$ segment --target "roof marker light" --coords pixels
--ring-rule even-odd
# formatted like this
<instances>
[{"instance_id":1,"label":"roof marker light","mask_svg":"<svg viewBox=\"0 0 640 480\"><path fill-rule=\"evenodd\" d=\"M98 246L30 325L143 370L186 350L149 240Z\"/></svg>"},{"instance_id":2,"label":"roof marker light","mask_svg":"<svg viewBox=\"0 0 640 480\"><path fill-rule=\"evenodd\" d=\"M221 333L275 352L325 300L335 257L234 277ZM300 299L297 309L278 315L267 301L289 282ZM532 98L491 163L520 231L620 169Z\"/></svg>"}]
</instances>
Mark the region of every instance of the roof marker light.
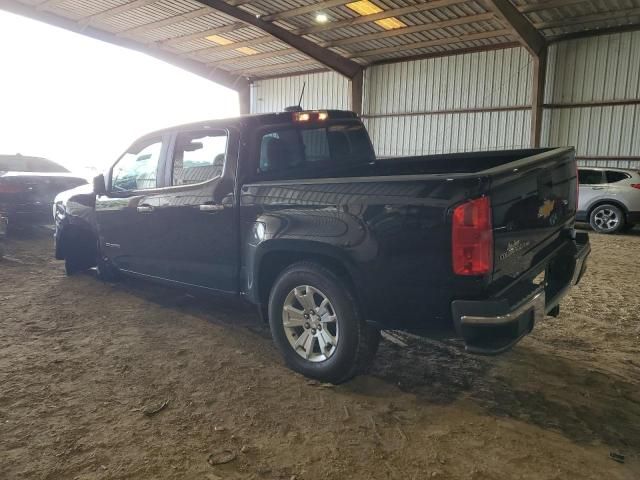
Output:
<instances>
[{"instance_id":1,"label":"roof marker light","mask_svg":"<svg viewBox=\"0 0 640 480\"><path fill-rule=\"evenodd\" d=\"M328 112L324 111L311 111L309 112L294 112L292 117L294 122L319 122L326 121L329 117Z\"/></svg>"}]
</instances>

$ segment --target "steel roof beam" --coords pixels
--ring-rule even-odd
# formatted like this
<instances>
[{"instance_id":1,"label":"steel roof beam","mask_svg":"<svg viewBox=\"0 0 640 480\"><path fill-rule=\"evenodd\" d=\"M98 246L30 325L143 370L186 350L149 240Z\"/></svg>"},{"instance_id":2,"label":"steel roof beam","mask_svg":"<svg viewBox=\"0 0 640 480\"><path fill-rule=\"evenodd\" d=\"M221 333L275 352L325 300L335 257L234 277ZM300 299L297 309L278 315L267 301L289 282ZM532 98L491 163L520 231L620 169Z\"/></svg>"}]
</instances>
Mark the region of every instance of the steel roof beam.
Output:
<instances>
[{"instance_id":1,"label":"steel roof beam","mask_svg":"<svg viewBox=\"0 0 640 480\"><path fill-rule=\"evenodd\" d=\"M509 25L520 41L531 54L537 57L546 47L546 41L542 35L516 7L508 0L485 0L486 4L500 17Z\"/></svg>"},{"instance_id":2,"label":"steel roof beam","mask_svg":"<svg viewBox=\"0 0 640 480\"><path fill-rule=\"evenodd\" d=\"M446 28L454 26L479 22L490 21L495 18L494 13L489 12L482 14L465 16L454 19L436 22L431 22L420 25L411 26L367 34L361 35L354 37L326 42L322 45L326 47L336 47L385 38Z\"/></svg>"},{"instance_id":3,"label":"steel roof beam","mask_svg":"<svg viewBox=\"0 0 640 480\"><path fill-rule=\"evenodd\" d=\"M229 4L222 0L198 0L199 2L238 20L256 27L271 35L282 42L296 49L320 63L337 72L351 79L362 70L362 67L357 63L341 56L333 51L326 49L307 39L301 37L287 30L272 23L263 20L243 10Z\"/></svg>"},{"instance_id":4,"label":"steel roof beam","mask_svg":"<svg viewBox=\"0 0 640 480\"><path fill-rule=\"evenodd\" d=\"M349 58L365 58L384 54L408 51L437 46L445 46L451 44L456 44L485 39L513 35L512 29L503 29L501 30L489 31L439 39L417 42L390 47L381 48L359 51L354 51L349 53Z\"/></svg>"}]
</instances>

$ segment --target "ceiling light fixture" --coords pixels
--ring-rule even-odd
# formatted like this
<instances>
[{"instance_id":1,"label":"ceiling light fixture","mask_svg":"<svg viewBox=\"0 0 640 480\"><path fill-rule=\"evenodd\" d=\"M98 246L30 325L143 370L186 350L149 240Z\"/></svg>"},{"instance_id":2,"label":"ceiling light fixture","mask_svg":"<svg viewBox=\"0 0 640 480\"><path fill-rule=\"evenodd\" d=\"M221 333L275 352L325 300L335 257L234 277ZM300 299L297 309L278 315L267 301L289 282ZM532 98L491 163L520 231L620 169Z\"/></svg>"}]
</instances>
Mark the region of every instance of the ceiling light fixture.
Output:
<instances>
[{"instance_id":1,"label":"ceiling light fixture","mask_svg":"<svg viewBox=\"0 0 640 480\"><path fill-rule=\"evenodd\" d=\"M327 14L321 12L316 14L315 19L316 22L322 24L327 23L329 20L329 18Z\"/></svg>"}]
</instances>

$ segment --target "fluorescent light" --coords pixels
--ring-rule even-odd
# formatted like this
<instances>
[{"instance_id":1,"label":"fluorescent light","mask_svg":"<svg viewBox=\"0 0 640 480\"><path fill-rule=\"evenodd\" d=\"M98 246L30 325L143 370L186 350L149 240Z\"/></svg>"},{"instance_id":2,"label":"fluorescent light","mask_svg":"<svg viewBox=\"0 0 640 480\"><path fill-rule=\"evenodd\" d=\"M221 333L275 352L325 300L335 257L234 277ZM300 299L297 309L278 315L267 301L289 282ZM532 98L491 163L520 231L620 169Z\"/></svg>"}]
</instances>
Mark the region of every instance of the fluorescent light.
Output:
<instances>
[{"instance_id":1,"label":"fluorescent light","mask_svg":"<svg viewBox=\"0 0 640 480\"><path fill-rule=\"evenodd\" d=\"M240 48L236 48L235 50L246 55L253 55L258 53L258 51L249 47L238 47Z\"/></svg>"},{"instance_id":2,"label":"fluorescent light","mask_svg":"<svg viewBox=\"0 0 640 480\"><path fill-rule=\"evenodd\" d=\"M368 0L361 0L344 5L348 8L357 13L361 16L365 16L383 12L384 10ZM376 20L375 23L386 30L390 30L408 26L403 22L395 17L388 17L380 20Z\"/></svg>"},{"instance_id":3,"label":"fluorescent light","mask_svg":"<svg viewBox=\"0 0 640 480\"><path fill-rule=\"evenodd\" d=\"M406 27L407 25L398 19L394 17L387 18L375 21L375 23L386 30L390 30L400 28Z\"/></svg>"},{"instance_id":4,"label":"fluorescent light","mask_svg":"<svg viewBox=\"0 0 640 480\"><path fill-rule=\"evenodd\" d=\"M326 23L329 21L329 18L327 14L323 13L317 13L315 17L315 20L316 22L321 24Z\"/></svg>"},{"instance_id":5,"label":"fluorescent light","mask_svg":"<svg viewBox=\"0 0 640 480\"><path fill-rule=\"evenodd\" d=\"M234 43L234 42L226 38L219 35L211 35L204 38L215 43L219 45L228 45Z\"/></svg>"}]
</instances>

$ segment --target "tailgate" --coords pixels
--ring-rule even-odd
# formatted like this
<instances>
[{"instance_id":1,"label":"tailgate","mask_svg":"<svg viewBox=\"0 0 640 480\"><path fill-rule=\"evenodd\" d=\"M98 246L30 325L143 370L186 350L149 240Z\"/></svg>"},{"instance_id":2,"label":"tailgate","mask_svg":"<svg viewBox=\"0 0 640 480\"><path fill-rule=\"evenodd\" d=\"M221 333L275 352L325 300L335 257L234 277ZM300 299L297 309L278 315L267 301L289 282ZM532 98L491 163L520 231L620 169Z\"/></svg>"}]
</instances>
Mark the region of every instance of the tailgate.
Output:
<instances>
[{"instance_id":1,"label":"tailgate","mask_svg":"<svg viewBox=\"0 0 640 480\"><path fill-rule=\"evenodd\" d=\"M494 268L493 283L498 288L505 286L522 273L528 270L560 243L568 238L574 221L577 202L577 183L575 153L572 148L559 148L508 164L492 173L492 178L490 195L493 212L494 252Z\"/></svg>"}]
</instances>

